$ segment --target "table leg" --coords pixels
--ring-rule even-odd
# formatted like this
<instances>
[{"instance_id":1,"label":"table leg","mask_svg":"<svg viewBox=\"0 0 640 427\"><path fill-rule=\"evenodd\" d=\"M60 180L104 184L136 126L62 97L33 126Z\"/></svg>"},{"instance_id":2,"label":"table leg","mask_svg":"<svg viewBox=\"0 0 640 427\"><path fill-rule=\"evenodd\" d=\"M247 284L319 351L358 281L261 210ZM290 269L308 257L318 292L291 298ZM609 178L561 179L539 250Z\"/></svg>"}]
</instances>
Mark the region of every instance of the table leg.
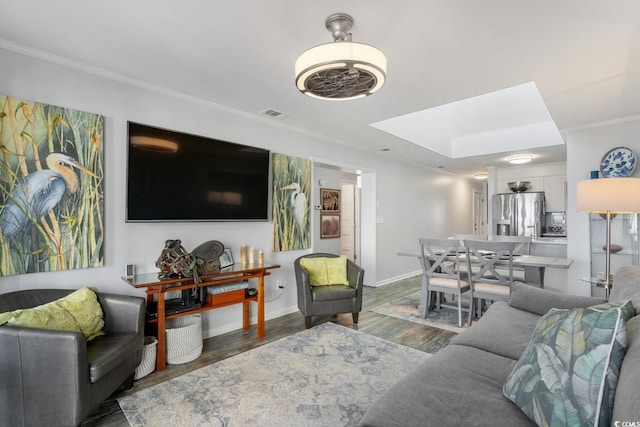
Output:
<instances>
[{"instance_id":1,"label":"table leg","mask_svg":"<svg viewBox=\"0 0 640 427\"><path fill-rule=\"evenodd\" d=\"M427 310L427 304L429 301L427 294L427 279L426 272L428 267L424 265L422 256L419 257L419 262L423 272L421 279L421 287L420 300L418 309L423 311L426 316Z\"/></svg>"},{"instance_id":2,"label":"table leg","mask_svg":"<svg viewBox=\"0 0 640 427\"><path fill-rule=\"evenodd\" d=\"M250 302L248 301L244 301L243 304L243 329L246 330L250 328Z\"/></svg>"},{"instance_id":3,"label":"table leg","mask_svg":"<svg viewBox=\"0 0 640 427\"><path fill-rule=\"evenodd\" d=\"M263 338L265 335L265 313L264 284L264 274L262 274L257 278L258 285L257 306L258 304L257 335L258 338Z\"/></svg>"},{"instance_id":4,"label":"table leg","mask_svg":"<svg viewBox=\"0 0 640 427\"><path fill-rule=\"evenodd\" d=\"M158 292L157 311L157 356L156 367L157 371L163 371L166 367L166 340L165 307L164 292Z\"/></svg>"},{"instance_id":5,"label":"table leg","mask_svg":"<svg viewBox=\"0 0 640 427\"><path fill-rule=\"evenodd\" d=\"M427 286L427 278L425 274L423 274L421 280L421 286L420 297L419 310L426 311L427 303L428 303Z\"/></svg>"}]
</instances>

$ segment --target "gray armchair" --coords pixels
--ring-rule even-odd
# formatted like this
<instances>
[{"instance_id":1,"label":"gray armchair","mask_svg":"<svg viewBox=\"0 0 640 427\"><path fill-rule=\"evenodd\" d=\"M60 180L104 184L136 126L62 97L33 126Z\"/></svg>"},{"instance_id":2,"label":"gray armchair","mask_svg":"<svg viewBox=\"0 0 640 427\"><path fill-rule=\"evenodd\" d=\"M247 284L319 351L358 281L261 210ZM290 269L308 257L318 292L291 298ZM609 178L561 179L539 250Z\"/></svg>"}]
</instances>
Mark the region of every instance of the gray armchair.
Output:
<instances>
[{"instance_id":1,"label":"gray armchair","mask_svg":"<svg viewBox=\"0 0 640 427\"><path fill-rule=\"evenodd\" d=\"M305 269L300 265L300 260L304 258L312 258L323 257L334 258L338 255L326 253L315 253L302 256L294 261L294 265L298 294L298 307L305 318L305 325L307 329L311 327L312 316L343 313L352 313L353 322L357 324L362 305L362 298L364 270L351 261L347 259L347 276L349 285L310 286L309 275Z\"/></svg>"},{"instance_id":2,"label":"gray armchair","mask_svg":"<svg viewBox=\"0 0 640 427\"><path fill-rule=\"evenodd\" d=\"M0 376L2 384L0 388L0 425L13 426L72 426L80 424L87 415L122 385L131 387L135 369L141 361L144 338L144 299L130 296L98 293L98 300L104 312L104 334L87 343L83 333L8 326L0 326ZM4 312L41 305L68 295L72 290L41 289L12 292L0 295L0 312Z\"/></svg>"}]
</instances>

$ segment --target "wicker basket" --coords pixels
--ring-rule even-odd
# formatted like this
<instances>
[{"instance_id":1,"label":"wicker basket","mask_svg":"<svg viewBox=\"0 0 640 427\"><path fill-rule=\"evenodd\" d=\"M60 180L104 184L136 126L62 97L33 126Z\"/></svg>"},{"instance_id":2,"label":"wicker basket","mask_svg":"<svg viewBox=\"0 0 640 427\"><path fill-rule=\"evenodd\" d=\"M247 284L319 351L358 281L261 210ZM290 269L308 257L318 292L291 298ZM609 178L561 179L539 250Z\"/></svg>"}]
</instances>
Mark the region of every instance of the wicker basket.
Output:
<instances>
[{"instance_id":1,"label":"wicker basket","mask_svg":"<svg viewBox=\"0 0 640 427\"><path fill-rule=\"evenodd\" d=\"M148 375L154 371L156 366L157 344L157 339L152 336L146 336L144 339L144 344L142 352L142 358L140 363L136 369L135 368L134 379L136 380L140 379Z\"/></svg>"},{"instance_id":2,"label":"wicker basket","mask_svg":"<svg viewBox=\"0 0 640 427\"><path fill-rule=\"evenodd\" d=\"M166 360L168 364L177 364L186 363L196 359L200 356L203 346L201 314L195 314L167 320L166 325L166 340L167 356Z\"/></svg>"}]
</instances>

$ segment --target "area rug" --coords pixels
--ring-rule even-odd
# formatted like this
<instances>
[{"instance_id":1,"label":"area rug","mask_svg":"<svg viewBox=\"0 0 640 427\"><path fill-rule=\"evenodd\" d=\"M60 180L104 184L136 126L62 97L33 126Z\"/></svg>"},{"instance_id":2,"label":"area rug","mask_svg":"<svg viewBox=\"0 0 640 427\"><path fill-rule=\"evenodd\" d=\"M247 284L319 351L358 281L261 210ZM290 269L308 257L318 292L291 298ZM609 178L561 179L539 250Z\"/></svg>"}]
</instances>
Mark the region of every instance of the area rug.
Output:
<instances>
[{"instance_id":1,"label":"area rug","mask_svg":"<svg viewBox=\"0 0 640 427\"><path fill-rule=\"evenodd\" d=\"M325 323L232 357L117 400L131 426L355 426L374 399L395 382L430 356L426 353L331 323Z\"/></svg>"},{"instance_id":2,"label":"area rug","mask_svg":"<svg viewBox=\"0 0 640 427\"><path fill-rule=\"evenodd\" d=\"M428 313L427 318L423 318L423 312L419 310L420 296L420 290L405 296L372 308L369 310L377 313L429 326L460 333L465 330L464 326L468 320L468 312L463 311L463 327L458 327L458 313L457 309L447 308L442 308L439 310L433 310ZM457 301L454 296L447 294L447 305L457 305ZM469 306L469 302L463 294L462 305L464 309Z\"/></svg>"}]
</instances>

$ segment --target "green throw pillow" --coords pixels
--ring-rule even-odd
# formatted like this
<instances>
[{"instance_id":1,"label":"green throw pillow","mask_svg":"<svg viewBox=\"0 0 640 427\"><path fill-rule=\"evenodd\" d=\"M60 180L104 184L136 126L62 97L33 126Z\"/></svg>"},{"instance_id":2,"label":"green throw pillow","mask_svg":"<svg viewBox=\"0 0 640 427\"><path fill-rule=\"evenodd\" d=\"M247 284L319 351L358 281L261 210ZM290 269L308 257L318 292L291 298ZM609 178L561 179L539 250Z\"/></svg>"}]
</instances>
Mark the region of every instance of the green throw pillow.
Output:
<instances>
[{"instance_id":1,"label":"green throw pillow","mask_svg":"<svg viewBox=\"0 0 640 427\"><path fill-rule=\"evenodd\" d=\"M20 309L7 313L3 313L2 318L8 325L23 327L77 332L81 332L73 316L63 308L57 305L55 301L42 305L27 309Z\"/></svg>"},{"instance_id":2,"label":"green throw pillow","mask_svg":"<svg viewBox=\"0 0 640 427\"><path fill-rule=\"evenodd\" d=\"M60 299L35 307L27 309L20 309L10 312L0 314L0 325L5 324L15 326L77 332L82 332L89 341L100 335L104 335L103 328L104 324L102 308L97 300L97 296L92 288L86 287L73 292Z\"/></svg>"},{"instance_id":3,"label":"green throw pillow","mask_svg":"<svg viewBox=\"0 0 640 427\"><path fill-rule=\"evenodd\" d=\"M327 271L328 281L330 284L343 285L350 285L347 276L347 260L346 256L340 256L336 258L326 258Z\"/></svg>"},{"instance_id":4,"label":"green throw pillow","mask_svg":"<svg viewBox=\"0 0 640 427\"><path fill-rule=\"evenodd\" d=\"M621 307L604 310L589 308L568 310L552 309L539 319L531 339L503 387L503 394L512 401L532 420L541 426L582 425L610 426L611 420L611 409L610 405L617 381L617 377L627 346L626 328Z\"/></svg>"},{"instance_id":5,"label":"green throw pillow","mask_svg":"<svg viewBox=\"0 0 640 427\"><path fill-rule=\"evenodd\" d=\"M300 265L306 270L309 275L310 285L313 286L338 285L349 285L347 274L347 258L344 256L333 258L324 257L308 258L301 258Z\"/></svg>"},{"instance_id":6,"label":"green throw pillow","mask_svg":"<svg viewBox=\"0 0 640 427\"><path fill-rule=\"evenodd\" d=\"M310 285L315 286L328 285L329 283L327 273L325 258L319 257L314 258L302 258L300 261L300 265L306 270L309 275Z\"/></svg>"},{"instance_id":7,"label":"green throw pillow","mask_svg":"<svg viewBox=\"0 0 640 427\"><path fill-rule=\"evenodd\" d=\"M99 303L94 289L89 287L84 287L54 302L59 306L63 308L73 316L80 330L86 337L89 341L100 335L104 335L103 326L104 328L104 317L102 309Z\"/></svg>"}]
</instances>

